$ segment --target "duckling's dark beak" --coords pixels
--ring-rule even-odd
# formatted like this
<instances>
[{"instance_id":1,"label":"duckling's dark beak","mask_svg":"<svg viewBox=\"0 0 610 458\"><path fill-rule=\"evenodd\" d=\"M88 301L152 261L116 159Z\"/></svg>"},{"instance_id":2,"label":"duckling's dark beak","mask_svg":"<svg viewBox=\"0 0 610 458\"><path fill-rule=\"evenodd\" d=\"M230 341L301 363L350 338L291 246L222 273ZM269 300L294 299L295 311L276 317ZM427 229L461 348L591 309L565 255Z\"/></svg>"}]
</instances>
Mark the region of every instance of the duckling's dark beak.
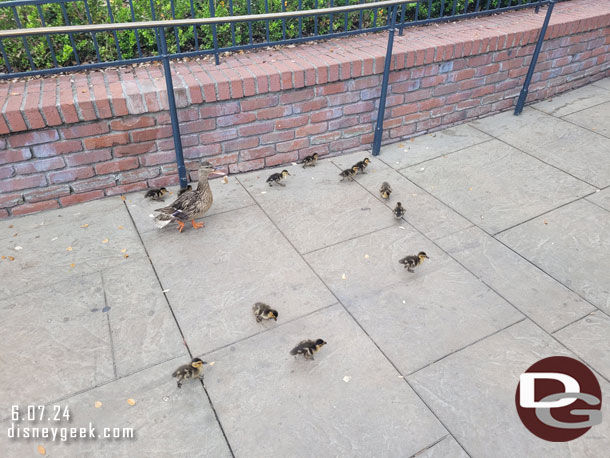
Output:
<instances>
[{"instance_id":1,"label":"duckling's dark beak","mask_svg":"<svg viewBox=\"0 0 610 458\"><path fill-rule=\"evenodd\" d=\"M202 364L207 365L205 364L209 364L205 361L202 361Z\"/></svg>"}]
</instances>

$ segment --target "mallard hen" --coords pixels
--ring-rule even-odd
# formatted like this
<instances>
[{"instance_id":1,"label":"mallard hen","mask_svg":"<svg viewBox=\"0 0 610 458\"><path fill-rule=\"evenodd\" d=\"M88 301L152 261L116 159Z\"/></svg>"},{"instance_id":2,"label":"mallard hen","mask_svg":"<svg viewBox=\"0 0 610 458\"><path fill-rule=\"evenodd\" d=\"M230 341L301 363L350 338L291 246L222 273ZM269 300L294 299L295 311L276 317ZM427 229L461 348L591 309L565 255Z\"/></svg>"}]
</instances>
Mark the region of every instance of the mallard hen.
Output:
<instances>
[{"instance_id":1,"label":"mallard hen","mask_svg":"<svg viewBox=\"0 0 610 458\"><path fill-rule=\"evenodd\" d=\"M201 164L198 172L199 176L198 187L194 190L187 190L174 201L170 206L154 210L160 212L155 218L156 227L162 228L172 222L177 222L180 233L184 228L186 221L190 221L195 230L204 226L204 222L196 223L194 220L204 215L209 209L213 202L213 198L210 186L207 178L216 171L215 166L204 160Z\"/></svg>"}]
</instances>

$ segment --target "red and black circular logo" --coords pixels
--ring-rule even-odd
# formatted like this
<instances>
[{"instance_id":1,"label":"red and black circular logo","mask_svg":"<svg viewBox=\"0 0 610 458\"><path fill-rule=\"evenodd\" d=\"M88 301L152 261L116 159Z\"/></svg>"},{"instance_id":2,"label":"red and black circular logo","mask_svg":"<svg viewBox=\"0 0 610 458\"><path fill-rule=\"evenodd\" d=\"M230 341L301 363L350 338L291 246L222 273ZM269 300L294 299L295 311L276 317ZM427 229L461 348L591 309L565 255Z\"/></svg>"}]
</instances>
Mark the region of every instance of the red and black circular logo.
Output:
<instances>
[{"instance_id":1,"label":"red and black circular logo","mask_svg":"<svg viewBox=\"0 0 610 458\"><path fill-rule=\"evenodd\" d=\"M518 415L527 429L539 438L554 442L566 442L582 436L593 426L601 423L601 409L602 397L600 385L592 371L579 361L569 357L557 356L543 359L534 364L521 375L515 398Z\"/></svg>"}]
</instances>

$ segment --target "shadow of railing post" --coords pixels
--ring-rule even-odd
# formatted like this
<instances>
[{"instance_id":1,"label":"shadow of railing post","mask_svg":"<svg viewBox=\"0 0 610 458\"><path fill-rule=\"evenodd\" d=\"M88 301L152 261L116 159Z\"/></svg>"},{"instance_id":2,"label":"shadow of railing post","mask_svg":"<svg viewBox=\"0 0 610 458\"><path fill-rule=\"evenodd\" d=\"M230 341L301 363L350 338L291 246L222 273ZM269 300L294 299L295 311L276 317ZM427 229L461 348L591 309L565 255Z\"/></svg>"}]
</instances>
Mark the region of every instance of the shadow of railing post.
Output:
<instances>
[{"instance_id":1,"label":"shadow of railing post","mask_svg":"<svg viewBox=\"0 0 610 458\"><path fill-rule=\"evenodd\" d=\"M553 9L556 0L549 0L546 14L530 64L528 70L525 81L519 96L514 112L515 117L522 112L528 93L530 84L544 39ZM536 8L536 13L538 12L539 4Z\"/></svg>"},{"instance_id":2,"label":"shadow of railing post","mask_svg":"<svg viewBox=\"0 0 610 458\"><path fill-rule=\"evenodd\" d=\"M164 27L157 27L160 46L160 54L164 72L164 76L166 84L170 116L178 171L181 190L187 187L187 180L180 131L172 79L170 62L167 50L167 45Z\"/></svg>"}]
</instances>

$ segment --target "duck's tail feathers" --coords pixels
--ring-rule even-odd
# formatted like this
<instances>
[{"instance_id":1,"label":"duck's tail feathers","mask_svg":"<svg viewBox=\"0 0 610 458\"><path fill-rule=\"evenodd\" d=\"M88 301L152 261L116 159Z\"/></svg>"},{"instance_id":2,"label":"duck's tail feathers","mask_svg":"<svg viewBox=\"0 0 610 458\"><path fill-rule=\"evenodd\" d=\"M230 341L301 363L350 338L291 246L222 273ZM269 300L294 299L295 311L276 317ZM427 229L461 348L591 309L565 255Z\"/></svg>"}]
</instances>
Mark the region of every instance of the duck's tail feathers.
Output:
<instances>
[{"instance_id":1,"label":"duck's tail feathers","mask_svg":"<svg viewBox=\"0 0 610 458\"><path fill-rule=\"evenodd\" d=\"M298 347L296 347L290 351L290 354L294 356L298 354Z\"/></svg>"},{"instance_id":2,"label":"duck's tail feathers","mask_svg":"<svg viewBox=\"0 0 610 458\"><path fill-rule=\"evenodd\" d=\"M160 214L155 217L154 221L157 227L158 228L162 228L168 225L173 219L172 215Z\"/></svg>"}]
</instances>

